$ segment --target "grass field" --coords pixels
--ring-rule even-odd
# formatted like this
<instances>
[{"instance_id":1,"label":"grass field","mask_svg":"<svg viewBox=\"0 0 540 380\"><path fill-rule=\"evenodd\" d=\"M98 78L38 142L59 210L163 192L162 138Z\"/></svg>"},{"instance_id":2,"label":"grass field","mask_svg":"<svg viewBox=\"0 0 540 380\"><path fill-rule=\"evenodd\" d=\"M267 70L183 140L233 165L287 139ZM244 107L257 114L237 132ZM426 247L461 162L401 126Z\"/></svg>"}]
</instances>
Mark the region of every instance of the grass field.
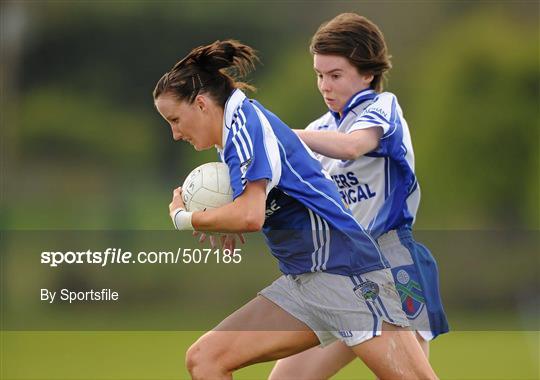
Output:
<instances>
[{"instance_id":1,"label":"grass field","mask_svg":"<svg viewBox=\"0 0 540 380\"><path fill-rule=\"evenodd\" d=\"M189 377L183 366L185 349L202 333L198 332L1 332L1 379L185 379ZM540 332L455 332L439 338L432 346L431 362L441 379L539 379L539 352ZM336 375L333 379L369 379L373 377L360 361L356 361ZM263 363L242 370L235 374L235 379L266 379L273 363Z\"/></svg>"}]
</instances>

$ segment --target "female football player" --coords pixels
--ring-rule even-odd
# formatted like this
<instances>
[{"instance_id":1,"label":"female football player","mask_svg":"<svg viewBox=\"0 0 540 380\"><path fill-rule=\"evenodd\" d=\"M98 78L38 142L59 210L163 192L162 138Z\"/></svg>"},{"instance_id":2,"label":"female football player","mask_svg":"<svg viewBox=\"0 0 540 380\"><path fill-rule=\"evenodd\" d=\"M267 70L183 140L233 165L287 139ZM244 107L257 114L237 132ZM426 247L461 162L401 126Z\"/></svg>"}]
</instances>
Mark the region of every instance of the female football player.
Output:
<instances>
[{"instance_id":1,"label":"female football player","mask_svg":"<svg viewBox=\"0 0 540 380\"><path fill-rule=\"evenodd\" d=\"M391 67L384 36L376 25L364 17L351 13L344 13L322 25L313 36L310 48L317 77L318 88L329 110L326 114L314 121L304 130L296 131L303 141L313 150L338 187L344 203L348 205L356 219L378 242L383 253L390 264L403 309L427 358L429 352L429 341L448 330L447 320L440 300L436 262L427 248L414 241L411 230L420 201L420 190L414 171L414 157L409 130L396 96L388 92L382 92L384 75ZM278 362L270 376L274 379L327 379L356 357L353 351L341 342L336 342L325 348L314 348Z\"/></svg>"},{"instance_id":2,"label":"female football player","mask_svg":"<svg viewBox=\"0 0 540 380\"><path fill-rule=\"evenodd\" d=\"M291 129L259 103L246 97L241 89L248 86L236 80L252 68L257 58L252 48L235 41L229 40L195 48L158 81L153 94L156 108L169 124L174 139L187 141L198 151L217 147L221 158L229 167L234 201L222 207L201 212L186 212L181 196L182 188L175 189L170 207L170 214L177 229L236 233L263 230L270 251L277 259L283 275L251 301L224 320L213 330L203 335L186 353L186 365L194 379L230 379L234 370L254 363L282 358L339 338L381 378L436 378L412 332L404 326L408 325L387 264L375 242L357 222L343 204L334 183L323 174L321 166Z\"/></svg>"}]
</instances>

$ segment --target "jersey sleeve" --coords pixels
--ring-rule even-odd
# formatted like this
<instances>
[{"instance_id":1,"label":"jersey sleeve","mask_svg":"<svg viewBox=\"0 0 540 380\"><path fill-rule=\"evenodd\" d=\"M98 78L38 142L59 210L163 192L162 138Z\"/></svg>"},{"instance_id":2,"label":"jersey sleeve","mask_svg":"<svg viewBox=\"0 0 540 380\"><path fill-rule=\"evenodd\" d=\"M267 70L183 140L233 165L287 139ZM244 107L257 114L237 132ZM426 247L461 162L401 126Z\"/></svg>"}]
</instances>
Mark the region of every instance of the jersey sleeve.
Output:
<instances>
[{"instance_id":1,"label":"jersey sleeve","mask_svg":"<svg viewBox=\"0 0 540 380\"><path fill-rule=\"evenodd\" d=\"M281 164L276 162L279 158L279 152L276 154L274 145L265 132L265 127L262 123L255 109L251 106L244 106L238 111L238 116L232 125L225 146L223 158L228 167L233 191L233 199L235 199L243 193L248 182L252 182L263 179L267 179L270 184L274 185L276 181L276 165ZM270 190L267 185L267 193Z\"/></svg>"},{"instance_id":2,"label":"jersey sleeve","mask_svg":"<svg viewBox=\"0 0 540 380\"><path fill-rule=\"evenodd\" d=\"M331 128L330 125L328 114L326 114L311 122L305 129L306 130L314 131L321 130L328 130Z\"/></svg>"},{"instance_id":3,"label":"jersey sleeve","mask_svg":"<svg viewBox=\"0 0 540 380\"><path fill-rule=\"evenodd\" d=\"M367 107L356 119L346 133L350 133L358 130L376 127L381 127L383 131L379 147L373 152L378 155L388 155L394 150L394 146L397 140L401 141L402 134L399 114L400 110L395 95L388 93L382 93L375 98L374 102Z\"/></svg>"},{"instance_id":4,"label":"jersey sleeve","mask_svg":"<svg viewBox=\"0 0 540 380\"><path fill-rule=\"evenodd\" d=\"M363 112L359 115L348 130L349 133L360 129L370 128L375 126L382 127L384 135L390 134L395 126L393 123L397 117L397 105L396 98L393 94L387 93L383 93L376 97L372 104L365 108Z\"/></svg>"}]
</instances>

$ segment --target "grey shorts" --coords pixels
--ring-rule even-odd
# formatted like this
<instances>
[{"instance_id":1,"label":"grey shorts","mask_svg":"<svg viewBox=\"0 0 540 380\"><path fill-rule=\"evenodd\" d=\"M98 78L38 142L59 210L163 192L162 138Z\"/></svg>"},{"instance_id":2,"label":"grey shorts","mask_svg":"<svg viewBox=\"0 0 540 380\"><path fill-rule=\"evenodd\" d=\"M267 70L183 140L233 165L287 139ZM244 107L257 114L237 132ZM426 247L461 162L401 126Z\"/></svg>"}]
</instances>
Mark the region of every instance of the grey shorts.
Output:
<instances>
[{"instance_id":1,"label":"grey shorts","mask_svg":"<svg viewBox=\"0 0 540 380\"><path fill-rule=\"evenodd\" d=\"M349 346L354 346L381 334L383 321L400 326L410 326L401 306L400 299L395 287L390 269L384 269L349 277L322 272L308 273L297 275L283 275L259 293L304 323L316 333L322 346L327 345L338 339L342 341Z\"/></svg>"}]
</instances>

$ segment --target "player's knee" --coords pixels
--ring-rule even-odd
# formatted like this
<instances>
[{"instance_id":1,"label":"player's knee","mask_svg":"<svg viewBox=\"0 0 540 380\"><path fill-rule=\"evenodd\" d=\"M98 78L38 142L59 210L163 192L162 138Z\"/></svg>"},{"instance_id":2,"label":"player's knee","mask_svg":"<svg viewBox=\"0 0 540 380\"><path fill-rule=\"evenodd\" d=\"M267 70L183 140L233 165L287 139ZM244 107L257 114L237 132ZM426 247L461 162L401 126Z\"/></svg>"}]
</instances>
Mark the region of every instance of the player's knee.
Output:
<instances>
[{"instance_id":1,"label":"player's knee","mask_svg":"<svg viewBox=\"0 0 540 380\"><path fill-rule=\"evenodd\" d=\"M186 367L190 374L193 379L201 379L208 378L207 376L209 372L213 372L211 356L207 352L204 347L205 344L200 342L200 340L192 345L188 350L186 354Z\"/></svg>"},{"instance_id":2,"label":"player's knee","mask_svg":"<svg viewBox=\"0 0 540 380\"><path fill-rule=\"evenodd\" d=\"M186 367L192 378L196 378L194 376L196 369L198 372L198 368L201 364L200 348L197 343L197 342L190 346L190 347L187 351L185 357L185 363Z\"/></svg>"},{"instance_id":3,"label":"player's knee","mask_svg":"<svg viewBox=\"0 0 540 380\"><path fill-rule=\"evenodd\" d=\"M205 336L203 336L189 348L186 354L186 367L193 379L200 379L219 378L228 372L220 365L219 356L212 346L212 345Z\"/></svg>"}]
</instances>

